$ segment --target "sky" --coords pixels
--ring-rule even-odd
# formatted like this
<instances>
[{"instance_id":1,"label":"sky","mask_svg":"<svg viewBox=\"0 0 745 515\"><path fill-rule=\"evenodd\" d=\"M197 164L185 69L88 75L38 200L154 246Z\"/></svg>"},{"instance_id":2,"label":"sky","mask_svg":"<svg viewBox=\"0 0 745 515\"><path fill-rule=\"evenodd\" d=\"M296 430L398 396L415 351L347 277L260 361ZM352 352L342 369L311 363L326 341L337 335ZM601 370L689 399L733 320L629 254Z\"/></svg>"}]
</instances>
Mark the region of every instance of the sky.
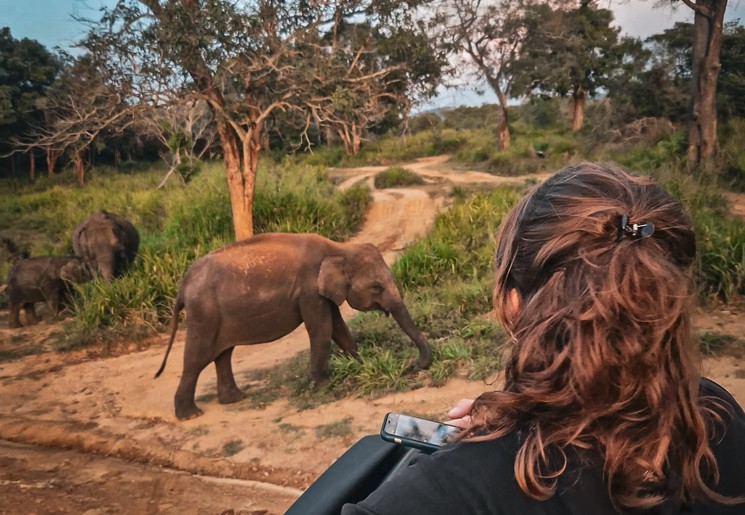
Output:
<instances>
[{"instance_id":1,"label":"sky","mask_svg":"<svg viewBox=\"0 0 745 515\"><path fill-rule=\"evenodd\" d=\"M27 37L38 41L49 49L57 46L68 48L85 33L85 26L74 20L73 16L96 19L102 6L112 6L116 0L0 0L0 27L10 27L12 36L17 39ZM676 21L692 21L693 17L692 11L679 2L680 6L674 10L669 6L656 8L657 0L600 0L600 6L614 10L615 24L620 27L623 34L644 38L673 26ZM485 102L496 103L496 96L487 92L483 96L472 90L459 91L442 91L429 107L454 107L458 105L479 105ZM745 0L729 0L724 21L739 19L745 24Z\"/></svg>"}]
</instances>

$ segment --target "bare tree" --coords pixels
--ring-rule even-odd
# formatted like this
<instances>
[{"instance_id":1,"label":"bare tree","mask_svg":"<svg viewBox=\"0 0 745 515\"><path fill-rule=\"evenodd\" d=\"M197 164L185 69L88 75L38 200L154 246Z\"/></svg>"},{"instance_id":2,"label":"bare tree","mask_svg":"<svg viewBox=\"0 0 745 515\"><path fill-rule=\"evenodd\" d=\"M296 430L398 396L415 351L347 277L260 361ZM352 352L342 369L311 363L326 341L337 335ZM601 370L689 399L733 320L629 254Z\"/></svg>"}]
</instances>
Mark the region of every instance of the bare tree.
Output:
<instances>
[{"instance_id":1,"label":"bare tree","mask_svg":"<svg viewBox=\"0 0 745 515\"><path fill-rule=\"evenodd\" d=\"M319 41L308 46L315 47L313 53L321 58L310 63L308 71L312 78L310 83L313 93L307 102L312 118L320 125L327 125L336 133L344 145L346 154L350 156L356 155L359 151L364 131L383 120L391 108L407 113L410 105L405 79L401 73L406 65L387 62L378 45L380 41L370 26L363 23L343 26L331 32Z\"/></svg>"},{"instance_id":2,"label":"bare tree","mask_svg":"<svg viewBox=\"0 0 745 515\"><path fill-rule=\"evenodd\" d=\"M510 147L510 138L507 100L513 78L509 67L518 56L520 47L525 35L525 31L521 24L520 16L524 9L524 3L519 1L501 0L494 2L482 2L482 0L442 0L433 21L439 39L455 60L454 66L460 75L464 70L470 70L470 75L485 81L497 96L500 115L496 129L499 150L504 150Z\"/></svg>"}]
</instances>

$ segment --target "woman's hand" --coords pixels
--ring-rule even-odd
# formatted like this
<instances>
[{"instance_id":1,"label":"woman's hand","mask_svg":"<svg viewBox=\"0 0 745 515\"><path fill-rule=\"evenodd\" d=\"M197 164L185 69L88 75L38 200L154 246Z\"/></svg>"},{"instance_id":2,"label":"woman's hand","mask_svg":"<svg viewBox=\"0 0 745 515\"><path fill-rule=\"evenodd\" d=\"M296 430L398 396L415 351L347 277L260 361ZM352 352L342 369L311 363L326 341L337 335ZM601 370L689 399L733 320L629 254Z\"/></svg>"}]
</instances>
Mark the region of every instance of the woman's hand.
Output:
<instances>
[{"instance_id":1,"label":"woman's hand","mask_svg":"<svg viewBox=\"0 0 745 515\"><path fill-rule=\"evenodd\" d=\"M452 425L466 429L472 425L472 420L469 413L474 400L472 399L459 399L449 411L448 416L452 419L448 422Z\"/></svg>"}]
</instances>

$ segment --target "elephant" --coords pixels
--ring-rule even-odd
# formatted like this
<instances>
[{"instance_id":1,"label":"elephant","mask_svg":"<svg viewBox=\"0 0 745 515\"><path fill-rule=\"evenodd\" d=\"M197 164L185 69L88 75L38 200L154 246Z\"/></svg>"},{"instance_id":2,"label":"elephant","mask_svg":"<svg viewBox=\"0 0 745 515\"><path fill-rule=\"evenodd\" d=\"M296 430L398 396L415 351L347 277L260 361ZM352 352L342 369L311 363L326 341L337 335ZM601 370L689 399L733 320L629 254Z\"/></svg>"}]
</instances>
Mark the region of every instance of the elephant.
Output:
<instances>
[{"instance_id":1,"label":"elephant","mask_svg":"<svg viewBox=\"0 0 745 515\"><path fill-rule=\"evenodd\" d=\"M140 241L139 233L132 223L123 217L108 212L103 209L80 222L74 229L72 239L73 253L77 256L89 259L94 266L96 273L106 281L110 281L114 278L123 274L131 264L137 253Z\"/></svg>"},{"instance_id":2,"label":"elephant","mask_svg":"<svg viewBox=\"0 0 745 515\"><path fill-rule=\"evenodd\" d=\"M189 267L180 284L174 305L170 339L157 378L163 371L176 334L180 311L185 308L187 315L183 370L174 400L176 417L183 420L202 415L194 400L198 378L203 369L213 361L216 367L218 399L223 404L237 402L244 398L233 377L231 358L235 346L270 342L287 335L303 322L310 338L310 371L313 387L317 388L326 382L332 338L345 354L360 359L355 343L338 307L346 300L352 308L362 311L378 310L391 315L419 349L418 367L427 368L431 364L432 354L428 342L413 321L394 282L390 270L378 249L370 244L338 243L316 234L265 233L222 247L199 258Z\"/></svg>"},{"instance_id":3,"label":"elephant","mask_svg":"<svg viewBox=\"0 0 745 515\"><path fill-rule=\"evenodd\" d=\"M9 328L15 328L20 326L20 309L24 309L27 325L35 324L40 320L36 315L34 306L35 302L46 302L56 317L59 313L61 301L69 291L69 283L83 283L89 281L92 277L89 264L81 258L72 256L49 256L47 257L33 257L20 260L11 267L8 273L6 293L8 297L9 309Z\"/></svg>"}]
</instances>

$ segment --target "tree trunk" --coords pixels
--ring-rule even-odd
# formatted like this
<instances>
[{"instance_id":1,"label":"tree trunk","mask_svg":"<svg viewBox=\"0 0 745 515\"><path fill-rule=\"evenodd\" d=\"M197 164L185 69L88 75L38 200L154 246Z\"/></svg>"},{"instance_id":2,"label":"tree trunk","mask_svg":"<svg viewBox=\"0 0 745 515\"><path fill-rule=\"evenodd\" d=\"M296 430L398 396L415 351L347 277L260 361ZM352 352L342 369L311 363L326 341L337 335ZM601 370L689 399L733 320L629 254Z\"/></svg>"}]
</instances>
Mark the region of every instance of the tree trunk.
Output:
<instances>
[{"instance_id":1,"label":"tree trunk","mask_svg":"<svg viewBox=\"0 0 745 515\"><path fill-rule=\"evenodd\" d=\"M49 148L46 151L46 159L47 171L48 177L53 177L56 163L59 155L59 151Z\"/></svg>"},{"instance_id":2,"label":"tree trunk","mask_svg":"<svg viewBox=\"0 0 745 515\"><path fill-rule=\"evenodd\" d=\"M73 170L76 180L79 186L81 186L84 184L85 170L85 161L83 155L84 149L74 149L72 152Z\"/></svg>"},{"instance_id":3,"label":"tree trunk","mask_svg":"<svg viewBox=\"0 0 745 515\"><path fill-rule=\"evenodd\" d=\"M345 154L349 157L355 156L354 150L353 139L347 126L341 125L336 128L338 134L340 139L341 139L345 149Z\"/></svg>"},{"instance_id":4,"label":"tree trunk","mask_svg":"<svg viewBox=\"0 0 745 515\"><path fill-rule=\"evenodd\" d=\"M501 89L497 92L499 103L499 118L496 129L498 142L498 151L504 151L509 149L511 142L511 138L509 130L509 122L507 100L506 96Z\"/></svg>"},{"instance_id":5,"label":"tree trunk","mask_svg":"<svg viewBox=\"0 0 745 515\"><path fill-rule=\"evenodd\" d=\"M471 54L473 59L476 61L479 67L484 74L487 82L495 93L499 102L499 111L500 115L497 124L496 131L498 142L498 150L503 151L509 149L511 143L511 139L509 131L509 123L507 97L503 90L499 80L499 76L492 75L490 69L484 65L482 60L477 58L474 54Z\"/></svg>"},{"instance_id":6,"label":"tree trunk","mask_svg":"<svg viewBox=\"0 0 745 515\"><path fill-rule=\"evenodd\" d=\"M32 149L29 153L29 180L31 183L35 182L35 158L33 150Z\"/></svg>"},{"instance_id":7,"label":"tree trunk","mask_svg":"<svg viewBox=\"0 0 745 515\"><path fill-rule=\"evenodd\" d=\"M352 155L354 156L358 155L360 149L361 143L363 126L362 124L358 125L353 121L351 130L352 142Z\"/></svg>"},{"instance_id":8,"label":"tree trunk","mask_svg":"<svg viewBox=\"0 0 745 515\"><path fill-rule=\"evenodd\" d=\"M323 138L324 142L326 146L331 146L334 142L334 135L333 131L331 127L327 125L324 125L322 130Z\"/></svg>"},{"instance_id":9,"label":"tree trunk","mask_svg":"<svg viewBox=\"0 0 745 515\"><path fill-rule=\"evenodd\" d=\"M688 162L691 167L696 167L713 156L718 148L717 135L716 93L719 72L721 67L719 60L724 15L728 0L697 0L694 10L694 37L692 63L691 90L689 109L689 122L687 140L688 144L687 153Z\"/></svg>"},{"instance_id":10,"label":"tree trunk","mask_svg":"<svg viewBox=\"0 0 745 515\"><path fill-rule=\"evenodd\" d=\"M250 176L252 167L254 174L258 161L258 152L256 152L254 163L250 162L251 154L246 155L244 147L243 156L250 158L242 163L238 137L226 123L220 122L216 124L224 160L235 235L236 240L243 240L253 235L252 205L253 201L253 179L248 185L245 180L246 176Z\"/></svg>"},{"instance_id":11,"label":"tree trunk","mask_svg":"<svg viewBox=\"0 0 745 515\"><path fill-rule=\"evenodd\" d=\"M584 111L586 96L583 89L579 88L573 93L573 113L572 128L573 132L577 132L583 127L584 117Z\"/></svg>"}]
</instances>

